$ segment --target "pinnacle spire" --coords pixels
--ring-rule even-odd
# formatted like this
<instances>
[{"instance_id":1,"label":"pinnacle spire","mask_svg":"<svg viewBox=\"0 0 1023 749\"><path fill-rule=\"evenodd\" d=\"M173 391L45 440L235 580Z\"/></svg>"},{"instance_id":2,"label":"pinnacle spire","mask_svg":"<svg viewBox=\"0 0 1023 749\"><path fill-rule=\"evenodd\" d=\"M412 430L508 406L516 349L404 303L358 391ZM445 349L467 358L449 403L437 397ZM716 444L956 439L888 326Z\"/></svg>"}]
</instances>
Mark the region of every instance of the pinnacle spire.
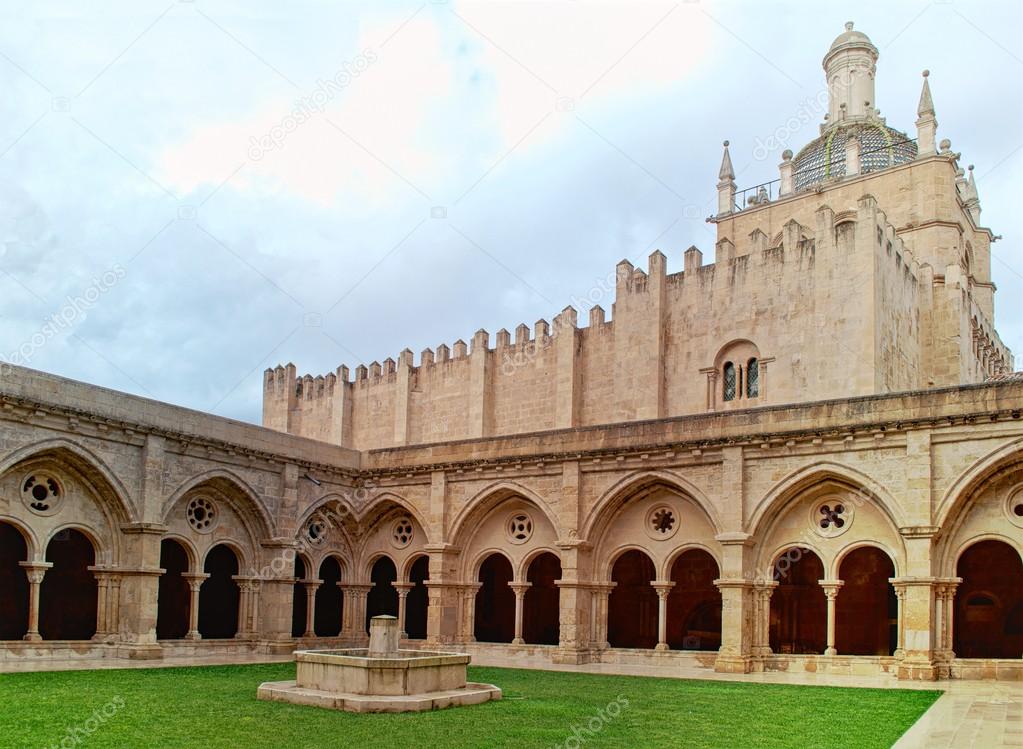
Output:
<instances>
[{"instance_id":1,"label":"pinnacle spire","mask_svg":"<svg viewBox=\"0 0 1023 749\"><path fill-rule=\"evenodd\" d=\"M725 140L723 143L724 149L722 161L719 173L719 180L723 182L728 182L734 180L735 176L729 152L729 141Z\"/></svg>"},{"instance_id":2,"label":"pinnacle spire","mask_svg":"<svg viewBox=\"0 0 1023 749\"><path fill-rule=\"evenodd\" d=\"M974 165L968 165L968 177L965 192L965 196L966 200L979 201L979 196L974 176Z\"/></svg>"},{"instance_id":3,"label":"pinnacle spire","mask_svg":"<svg viewBox=\"0 0 1023 749\"><path fill-rule=\"evenodd\" d=\"M923 77L924 79L920 98L918 106L918 117L932 116L932 118L935 114L928 78L929 76L929 70L923 70Z\"/></svg>"}]
</instances>

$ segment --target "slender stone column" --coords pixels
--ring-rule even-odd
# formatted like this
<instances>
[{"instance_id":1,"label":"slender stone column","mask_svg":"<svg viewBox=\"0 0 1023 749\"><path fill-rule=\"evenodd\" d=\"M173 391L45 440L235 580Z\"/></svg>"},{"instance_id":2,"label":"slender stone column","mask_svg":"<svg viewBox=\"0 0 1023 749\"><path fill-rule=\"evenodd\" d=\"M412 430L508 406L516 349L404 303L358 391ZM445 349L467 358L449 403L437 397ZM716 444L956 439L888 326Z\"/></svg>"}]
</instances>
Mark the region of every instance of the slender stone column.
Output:
<instances>
[{"instance_id":1,"label":"slender stone column","mask_svg":"<svg viewBox=\"0 0 1023 749\"><path fill-rule=\"evenodd\" d=\"M463 642L475 642L474 628L475 620L475 601L478 590L482 587L482 583L474 583L462 587L461 592L461 597L462 601L460 622L461 626L461 637Z\"/></svg>"},{"instance_id":2,"label":"slender stone column","mask_svg":"<svg viewBox=\"0 0 1023 749\"><path fill-rule=\"evenodd\" d=\"M39 595L41 583L47 570L52 568L53 564L46 562L27 562L23 561L18 564L25 569L29 585L29 596L28 629L23 639L32 642L41 641L41 636L39 632Z\"/></svg>"},{"instance_id":3,"label":"slender stone column","mask_svg":"<svg viewBox=\"0 0 1023 749\"><path fill-rule=\"evenodd\" d=\"M391 585L397 590L399 598L399 608L398 612L399 630L399 635L401 639L407 639L406 615L407 613L407 595L414 587L414 583L406 582L396 582Z\"/></svg>"},{"instance_id":4,"label":"slender stone column","mask_svg":"<svg viewBox=\"0 0 1023 749\"><path fill-rule=\"evenodd\" d=\"M343 583L339 582L338 586L342 589L346 597L343 614L342 629L341 636L354 639L360 639L368 636L365 625L365 617L368 592L374 587L370 584L363 584Z\"/></svg>"},{"instance_id":5,"label":"slender stone column","mask_svg":"<svg viewBox=\"0 0 1023 749\"><path fill-rule=\"evenodd\" d=\"M523 632L523 610L524 596L527 589L531 587L531 583L525 582L513 582L508 584L515 594L514 637L512 644L524 645Z\"/></svg>"},{"instance_id":6,"label":"slender stone column","mask_svg":"<svg viewBox=\"0 0 1023 749\"><path fill-rule=\"evenodd\" d=\"M950 663L955 658L954 645L954 603L956 591L959 585L962 581L962 578L955 577L946 581L944 588L944 602L945 606L943 619L943 647L945 650L947 659Z\"/></svg>"},{"instance_id":7,"label":"slender stone column","mask_svg":"<svg viewBox=\"0 0 1023 749\"><path fill-rule=\"evenodd\" d=\"M755 583L754 588L754 594L756 602L754 610L755 619L754 632L754 639L752 650L754 656L767 656L773 654L769 644L770 610L770 601L775 588L779 585L777 581Z\"/></svg>"},{"instance_id":8,"label":"slender stone column","mask_svg":"<svg viewBox=\"0 0 1023 749\"><path fill-rule=\"evenodd\" d=\"M894 655L896 658L901 659L905 657L904 622L904 603L906 591L904 584L891 579L890 581L896 593L898 606L897 617L897 646Z\"/></svg>"},{"instance_id":9,"label":"slender stone column","mask_svg":"<svg viewBox=\"0 0 1023 749\"><path fill-rule=\"evenodd\" d=\"M193 640L200 640L201 636L198 629L199 609L199 596L202 583L211 576L206 573L183 573L182 576L188 582L190 589L189 620L189 629L184 639Z\"/></svg>"},{"instance_id":10,"label":"slender stone column","mask_svg":"<svg viewBox=\"0 0 1023 749\"><path fill-rule=\"evenodd\" d=\"M654 650L663 651L670 649L667 642L667 598L671 589L676 583L668 581L653 581L651 584L658 596L658 641Z\"/></svg>"},{"instance_id":11,"label":"slender stone column","mask_svg":"<svg viewBox=\"0 0 1023 749\"><path fill-rule=\"evenodd\" d=\"M324 582L318 579L301 581L306 597L306 613L305 630L302 636L304 638L311 638L315 637L315 598L318 587Z\"/></svg>"},{"instance_id":12,"label":"slender stone column","mask_svg":"<svg viewBox=\"0 0 1023 749\"><path fill-rule=\"evenodd\" d=\"M610 647L608 640L608 605L610 593L617 584L610 581L610 583L599 583L591 586L592 594L592 602L591 609L592 613L591 630L593 634L592 646L602 650Z\"/></svg>"},{"instance_id":13,"label":"slender stone column","mask_svg":"<svg viewBox=\"0 0 1023 749\"><path fill-rule=\"evenodd\" d=\"M240 597L238 631L235 638L243 639L254 637L258 630L258 608L259 594L262 580L258 577L237 575L231 578L238 583L240 590Z\"/></svg>"},{"instance_id":14,"label":"slender stone column","mask_svg":"<svg viewBox=\"0 0 1023 749\"><path fill-rule=\"evenodd\" d=\"M827 645L824 655L829 656L833 656L837 655L837 650L835 646L836 620L836 602L839 589L843 586L844 582L840 580L822 580L820 583L825 593L827 601Z\"/></svg>"},{"instance_id":15,"label":"slender stone column","mask_svg":"<svg viewBox=\"0 0 1023 749\"><path fill-rule=\"evenodd\" d=\"M89 571L93 572L93 576L97 583L96 631L92 639L96 641L101 641L105 639L108 631L108 609L107 604L109 588L110 575L103 567L92 566L87 568Z\"/></svg>"}]
</instances>

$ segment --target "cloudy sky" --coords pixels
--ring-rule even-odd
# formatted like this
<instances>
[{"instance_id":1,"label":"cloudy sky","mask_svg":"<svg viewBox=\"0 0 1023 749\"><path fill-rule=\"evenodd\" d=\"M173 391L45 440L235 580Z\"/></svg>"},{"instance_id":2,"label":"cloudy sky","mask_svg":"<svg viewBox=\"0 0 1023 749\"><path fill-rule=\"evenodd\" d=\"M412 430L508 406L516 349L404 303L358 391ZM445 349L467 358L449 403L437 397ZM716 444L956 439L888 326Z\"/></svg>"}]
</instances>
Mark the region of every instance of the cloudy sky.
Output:
<instances>
[{"instance_id":1,"label":"cloudy sky","mask_svg":"<svg viewBox=\"0 0 1023 749\"><path fill-rule=\"evenodd\" d=\"M775 178L782 149L797 149L817 133L822 56L847 19L871 36L880 51L876 99L889 124L914 134L921 70L929 67L940 131L976 170L985 223L1001 236L993 261L999 329L1008 346L1023 354L1023 181L1022 11L1019 2L858 2L852 19L848 4L791 2L304 2L127 1L96 3L3 0L0 14L0 355L43 370L231 417L259 421L262 369L288 360L314 375L421 349L550 317L573 300L592 299L622 257L641 262L658 247L669 257L669 272L681 270L683 249L695 243L713 260L712 213L721 141L729 138L740 188ZM787 124L810 110L813 121L796 129Z\"/></svg>"}]
</instances>

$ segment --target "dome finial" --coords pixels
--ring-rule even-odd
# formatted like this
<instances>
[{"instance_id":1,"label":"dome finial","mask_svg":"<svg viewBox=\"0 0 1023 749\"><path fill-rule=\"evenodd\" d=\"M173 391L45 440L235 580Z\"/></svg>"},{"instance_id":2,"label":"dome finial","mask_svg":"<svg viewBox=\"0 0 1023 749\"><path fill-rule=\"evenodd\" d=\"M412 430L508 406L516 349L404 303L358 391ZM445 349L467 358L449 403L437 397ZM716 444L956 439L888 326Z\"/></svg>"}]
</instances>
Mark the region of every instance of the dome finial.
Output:
<instances>
[{"instance_id":1,"label":"dome finial","mask_svg":"<svg viewBox=\"0 0 1023 749\"><path fill-rule=\"evenodd\" d=\"M844 26L847 31L849 31L853 30L854 26L854 22L852 21L847 21Z\"/></svg>"}]
</instances>

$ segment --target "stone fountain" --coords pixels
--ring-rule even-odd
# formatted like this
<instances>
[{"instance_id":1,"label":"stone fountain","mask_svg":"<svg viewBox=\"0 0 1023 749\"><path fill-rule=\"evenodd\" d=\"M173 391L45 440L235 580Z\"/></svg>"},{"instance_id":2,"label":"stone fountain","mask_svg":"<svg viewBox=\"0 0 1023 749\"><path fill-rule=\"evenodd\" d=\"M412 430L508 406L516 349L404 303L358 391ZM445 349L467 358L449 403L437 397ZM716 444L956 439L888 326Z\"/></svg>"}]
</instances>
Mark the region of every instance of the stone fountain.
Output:
<instances>
[{"instance_id":1,"label":"stone fountain","mask_svg":"<svg viewBox=\"0 0 1023 749\"><path fill-rule=\"evenodd\" d=\"M297 678L293 681L263 683L256 694L259 699L322 707L353 712L411 712L482 703L502 697L501 690L493 685L467 682L466 671L471 658L468 654L449 653L399 649L399 626L394 616L376 616L371 620L369 649L319 650L295 651Z\"/></svg>"}]
</instances>

